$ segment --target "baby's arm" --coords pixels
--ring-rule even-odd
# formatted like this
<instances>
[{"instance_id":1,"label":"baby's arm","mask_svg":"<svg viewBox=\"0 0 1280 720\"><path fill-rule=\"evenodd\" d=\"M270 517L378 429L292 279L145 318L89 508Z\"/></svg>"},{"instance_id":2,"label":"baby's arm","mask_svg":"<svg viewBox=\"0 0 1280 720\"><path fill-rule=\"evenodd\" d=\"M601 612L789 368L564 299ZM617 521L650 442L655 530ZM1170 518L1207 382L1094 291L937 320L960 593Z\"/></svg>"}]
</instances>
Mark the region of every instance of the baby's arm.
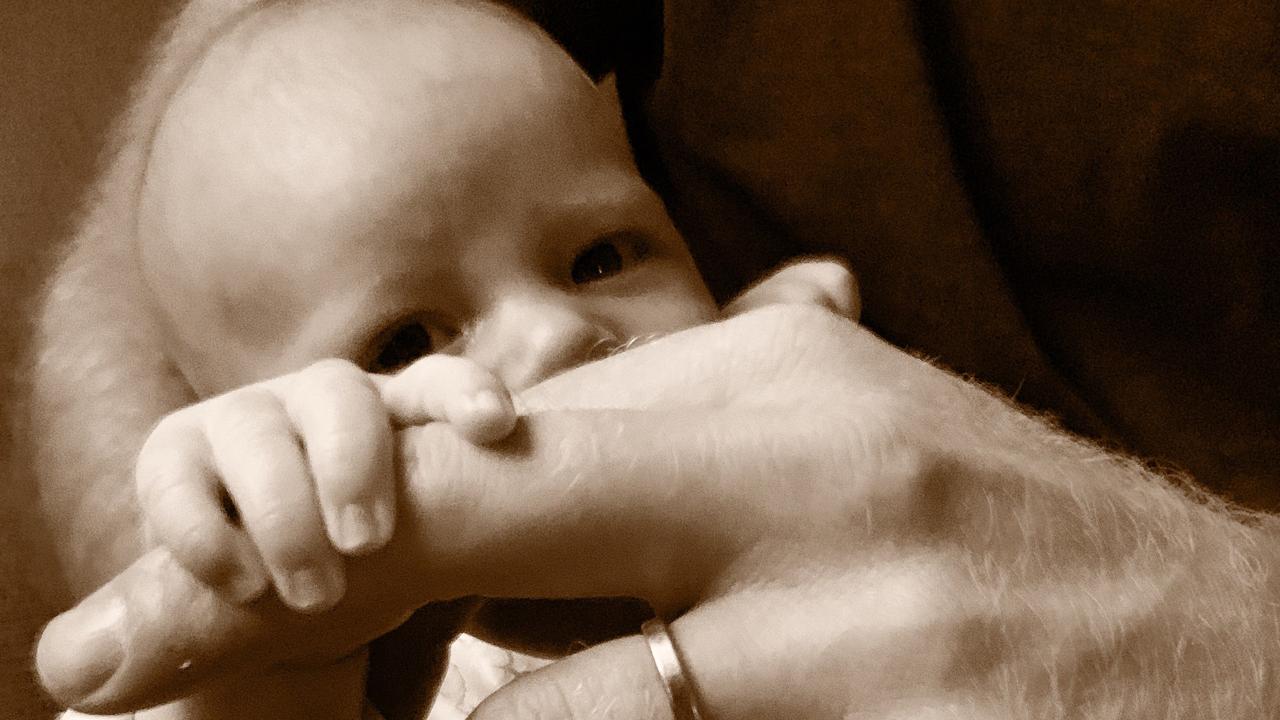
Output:
<instances>
[{"instance_id":1,"label":"baby's arm","mask_svg":"<svg viewBox=\"0 0 1280 720\"><path fill-rule=\"evenodd\" d=\"M166 547L194 575L238 602L250 600L272 583L283 602L300 611L323 611L338 601L346 588L341 554L356 555L376 550L390 539L394 524L395 498L392 425L444 420L473 442L490 442L508 435L517 421L509 393L493 373L464 358L434 354L391 377L374 376L343 360L324 360L296 373L250 385L177 411L161 421L144 445L136 465L138 500L152 540Z\"/></svg>"}]
</instances>

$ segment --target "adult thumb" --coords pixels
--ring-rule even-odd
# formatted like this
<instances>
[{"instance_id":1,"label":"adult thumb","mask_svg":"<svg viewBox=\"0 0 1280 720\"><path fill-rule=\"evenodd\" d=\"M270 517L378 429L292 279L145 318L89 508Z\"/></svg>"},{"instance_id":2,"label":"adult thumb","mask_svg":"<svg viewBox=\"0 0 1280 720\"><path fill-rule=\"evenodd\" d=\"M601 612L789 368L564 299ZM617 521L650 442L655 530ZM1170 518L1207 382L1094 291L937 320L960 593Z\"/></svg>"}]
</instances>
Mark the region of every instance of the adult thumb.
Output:
<instances>
[{"instance_id":1,"label":"adult thumb","mask_svg":"<svg viewBox=\"0 0 1280 720\"><path fill-rule=\"evenodd\" d=\"M513 717L534 720L571 720L581 718L607 720L674 720L671 701L643 636L635 635L609 641L571 655L536 671L520 677L485 699L470 716L471 720L508 720Z\"/></svg>"}]
</instances>

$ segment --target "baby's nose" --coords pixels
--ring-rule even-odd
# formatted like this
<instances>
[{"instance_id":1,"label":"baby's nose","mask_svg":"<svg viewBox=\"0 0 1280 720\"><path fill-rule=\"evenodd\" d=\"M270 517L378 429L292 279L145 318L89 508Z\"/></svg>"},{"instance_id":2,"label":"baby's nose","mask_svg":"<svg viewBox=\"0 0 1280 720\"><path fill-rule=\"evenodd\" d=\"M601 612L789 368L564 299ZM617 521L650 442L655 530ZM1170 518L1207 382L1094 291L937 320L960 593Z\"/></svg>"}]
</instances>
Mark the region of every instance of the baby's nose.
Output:
<instances>
[{"instance_id":1,"label":"baby's nose","mask_svg":"<svg viewBox=\"0 0 1280 720\"><path fill-rule=\"evenodd\" d=\"M611 332L573 307L564 304L520 298L502 302L491 317L483 320L476 329L468 349L469 356L495 371L512 391L523 390L564 370L605 354L618 340Z\"/></svg>"}]
</instances>

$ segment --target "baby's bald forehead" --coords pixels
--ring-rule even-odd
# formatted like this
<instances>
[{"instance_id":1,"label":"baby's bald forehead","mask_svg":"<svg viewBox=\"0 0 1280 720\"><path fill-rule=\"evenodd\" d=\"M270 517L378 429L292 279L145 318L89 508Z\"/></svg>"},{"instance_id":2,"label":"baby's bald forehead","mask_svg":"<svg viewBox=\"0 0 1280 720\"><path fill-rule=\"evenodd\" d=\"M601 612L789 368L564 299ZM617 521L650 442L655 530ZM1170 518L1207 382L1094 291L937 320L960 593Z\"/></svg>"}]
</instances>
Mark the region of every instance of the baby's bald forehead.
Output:
<instances>
[{"instance_id":1,"label":"baby's bald forehead","mask_svg":"<svg viewBox=\"0 0 1280 720\"><path fill-rule=\"evenodd\" d=\"M289 283L278 276L281 268L300 270L343 248L326 246L322 240L348 236L334 223L361 220L333 200L348 200L364 214L378 213L377 202L396 203L398 194L414 193L423 158L447 168L451 153L483 152L483 144L464 150L461 143L484 137L485 116L457 117L486 93L528 94L578 115L608 117L587 77L556 44L523 18L483 3L362 0L358 2L277 3L268 5L216 40L177 91L156 133L139 206L139 238L142 262L151 289L178 331L215 337L249 316L262 334L288 334L290 327L270 325L271 318L288 324ZM378 187L378 197L348 197L347 187Z\"/></svg>"},{"instance_id":2,"label":"baby's bald forehead","mask_svg":"<svg viewBox=\"0 0 1280 720\"><path fill-rule=\"evenodd\" d=\"M278 3L270 5L216 41L176 94L153 140L149 177L168 172L165 182L148 183L146 189L171 202L222 189L266 195L288 192L293 198L319 197L354 173L393 172L386 164L410 153L407 144L430 145L442 162L464 137L483 136L485 117L457 118L469 101L492 93L525 94L543 101L552 95L556 104L577 115L601 111L588 79L565 52L527 20L485 3L361 0L357 2Z\"/></svg>"}]
</instances>

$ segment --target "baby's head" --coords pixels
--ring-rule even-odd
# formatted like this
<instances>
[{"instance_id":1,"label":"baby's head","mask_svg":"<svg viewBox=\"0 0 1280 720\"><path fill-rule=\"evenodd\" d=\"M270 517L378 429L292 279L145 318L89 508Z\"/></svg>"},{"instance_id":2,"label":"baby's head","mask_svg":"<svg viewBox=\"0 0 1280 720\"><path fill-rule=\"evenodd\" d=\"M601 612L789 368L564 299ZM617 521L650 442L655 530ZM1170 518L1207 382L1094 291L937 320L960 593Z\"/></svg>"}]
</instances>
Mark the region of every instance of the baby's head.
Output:
<instances>
[{"instance_id":1,"label":"baby's head","mask_svg":"<svg viewBox=\"0 0 1280 720\"><path fill-rule=\"evenodd\" d=\"M707 321L716 311L679 234L636 170L615 105L554 42L533 25L510 12L483 4L402 0L273 4L255 12L217 39L175 95L155 135L138 209L139 257L146 282L168 329L172 356L202 396L294 369L324 357L346 357L374 371L391 371L430 351L466 354L495 369L514 389L528 386L606 346Z\"/></svg>"}]
</instances>

